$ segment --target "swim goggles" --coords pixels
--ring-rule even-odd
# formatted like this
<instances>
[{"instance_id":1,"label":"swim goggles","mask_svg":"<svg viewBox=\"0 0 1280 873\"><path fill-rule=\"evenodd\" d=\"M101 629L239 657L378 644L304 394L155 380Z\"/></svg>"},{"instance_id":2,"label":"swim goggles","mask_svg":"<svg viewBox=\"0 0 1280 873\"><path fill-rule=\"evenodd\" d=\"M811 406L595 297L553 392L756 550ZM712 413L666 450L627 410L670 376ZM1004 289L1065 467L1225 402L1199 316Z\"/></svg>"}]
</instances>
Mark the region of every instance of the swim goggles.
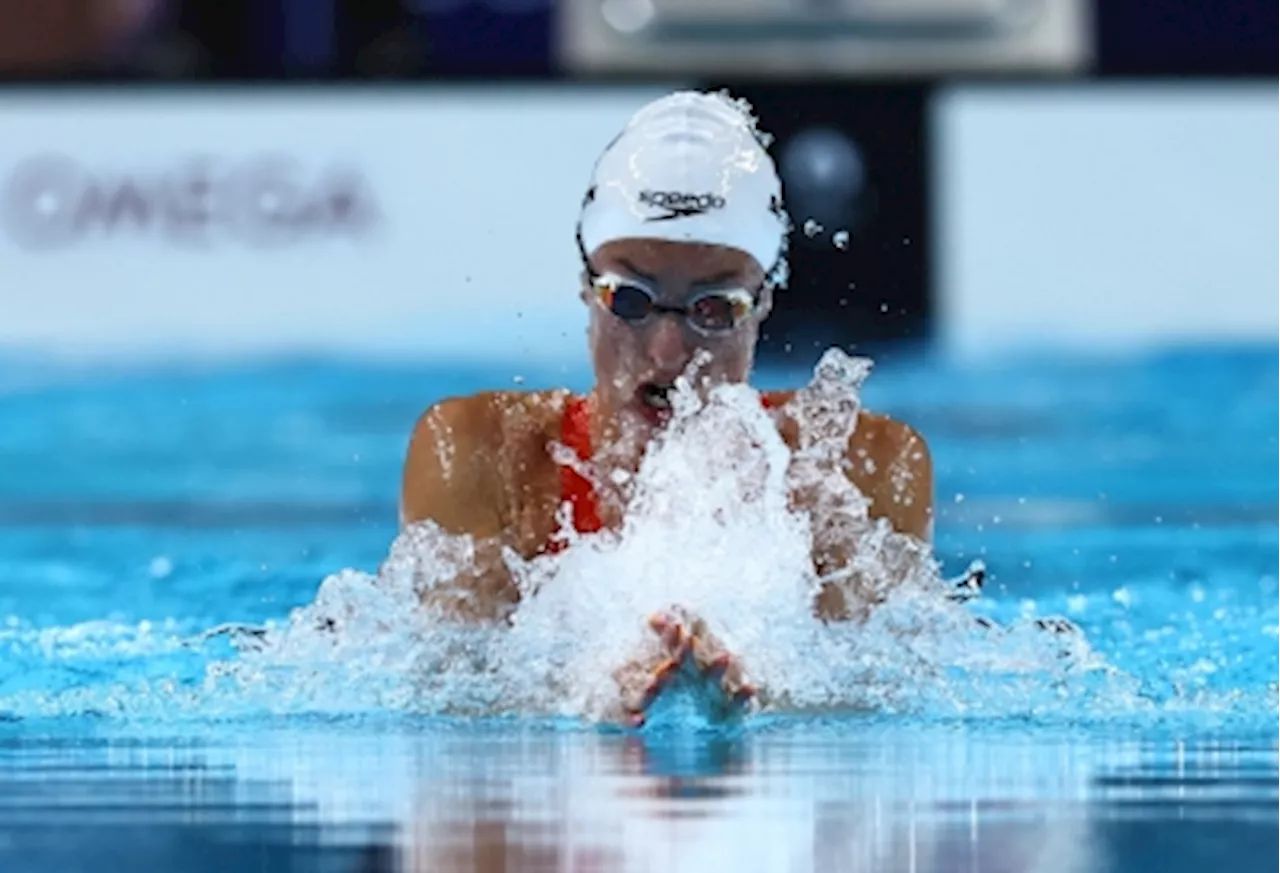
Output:
<instances>
[{"instance_id":1,"label":"swim goggles","mask_svg":"<svg viewBox=\"0 0 1280 873\"><path fill-rule=\"evenodd\" d=\"M640 326L656 315L666 313L678 315L695 331L705 336L722 336L731 333L748 317L755 307L755 295L741 288L708 290L695 295L681 305L667 305L659 303L654 292L639 281L610 274L598 274L590 277L592 287L599 302L613 315L632 326Z\"/></svg>"},{"instance_id":2,"label":"swim goggles","mask_svg":"<svg viewBox=\"0 0 1280 873\"><path fill-rule=\"evenodd\" d=\"M598 302L613 315L633 327L639 327L658 314L673 314L681 317L688 326L701 335L711 337L728 335L738 328L756 308L758 295L744 288L710 289L696 294L680 305L661 304L654 291L640 280L596 271L583 252L583 261L588 280Z\"/></svg>"}]
</instances>

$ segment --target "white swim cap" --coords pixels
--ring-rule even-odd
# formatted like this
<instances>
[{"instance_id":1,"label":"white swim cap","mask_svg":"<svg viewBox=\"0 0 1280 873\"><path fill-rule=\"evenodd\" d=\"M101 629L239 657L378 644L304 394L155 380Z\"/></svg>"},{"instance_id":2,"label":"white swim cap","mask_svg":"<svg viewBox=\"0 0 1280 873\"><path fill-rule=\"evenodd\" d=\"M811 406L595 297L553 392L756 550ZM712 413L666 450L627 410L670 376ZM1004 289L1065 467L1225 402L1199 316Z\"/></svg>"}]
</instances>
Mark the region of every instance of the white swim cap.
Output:
<instances>
[{"instance_id":1,"label":"white swim cap","mask_svg":"<svg viewBox=\"0 0 1280 873\"><path fill-rule=\"evenodd\" d=\"M598 159L581 212L579 231L582 247L588 255L607 242L627 237L724 245L748 252L772 278L782 272L789 222L783 209L779 177L748 107L719 93L678 92L659 99L640 109Z\"/></svg>"}]
</instances>

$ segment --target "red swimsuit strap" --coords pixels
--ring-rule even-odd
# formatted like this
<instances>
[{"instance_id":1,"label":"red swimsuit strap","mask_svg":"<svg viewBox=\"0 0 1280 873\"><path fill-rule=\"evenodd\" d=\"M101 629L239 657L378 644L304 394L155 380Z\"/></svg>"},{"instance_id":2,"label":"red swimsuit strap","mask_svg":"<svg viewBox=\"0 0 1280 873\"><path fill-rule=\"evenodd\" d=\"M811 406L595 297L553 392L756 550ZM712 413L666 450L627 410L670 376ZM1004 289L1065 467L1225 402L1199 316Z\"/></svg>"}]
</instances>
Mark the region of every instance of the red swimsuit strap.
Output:
<instances>
[{"instance_id":1,"label":"red swimsuit strap","mask_svg":"<svg viewBox=\"0 0 1280 873\"><path fill-rule=\"evenodd\" d=\"M568 501L571 507L574 529L580 533L588 533L600 530L602 526L597 499L593 484L578 471L567 465L562 465L560 469L562 503ZM566 404L561 426L561 442L573 450L580 461L589 462L593 456L587 400L583 397L571 397Z\"/></svg>"},{"instance_id":2,"label":"red swimsuit strap","mask_svg":"<svg viewBox=\"0 0 1280 873\"><path fill-rule=\"evenodd\" d=\"M602 527L597 497L592 483L578 471L567 465L562 465L560 469L561 489L561 501L570 503L574 528L578 533L589 533L599 531ZM593 455L588 407L586 397L571 397L566 403L563 416L560 437L563 444L574 451L580 462L589 462ZM763 408L773 409L777 402L767 394L761 394ZM548 545L548 551L558 551L564 547L563 541L553 539Z\"/></svg>"}]
</instances>

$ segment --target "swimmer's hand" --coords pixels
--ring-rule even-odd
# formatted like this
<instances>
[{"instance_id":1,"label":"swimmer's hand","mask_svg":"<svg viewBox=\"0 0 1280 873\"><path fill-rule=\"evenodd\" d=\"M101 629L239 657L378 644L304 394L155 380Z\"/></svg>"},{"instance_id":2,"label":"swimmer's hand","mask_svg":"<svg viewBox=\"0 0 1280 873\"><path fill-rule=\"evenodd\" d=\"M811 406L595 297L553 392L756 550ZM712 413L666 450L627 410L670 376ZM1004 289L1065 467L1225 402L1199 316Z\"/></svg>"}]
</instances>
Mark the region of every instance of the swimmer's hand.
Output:
<instances>
[{"instance_id":1,"label":"swimmer's hand","mask_svg":"<svg viewBox=\"0 0 1280 873\"><path fill-rule=\"evenodd\" d=\"M647 710L663 689L669 685L682 670L692 670L706 679L717 682L726 701L739 708L755 701L756 689L747 681L740 659L728 651L719 638L710 631L703 620L677 606L650 616L648 623L658 640L657 652L629 661L613 673L620 690L620 720L634 727L644 725Z\"/></svg>"}]
</instances>

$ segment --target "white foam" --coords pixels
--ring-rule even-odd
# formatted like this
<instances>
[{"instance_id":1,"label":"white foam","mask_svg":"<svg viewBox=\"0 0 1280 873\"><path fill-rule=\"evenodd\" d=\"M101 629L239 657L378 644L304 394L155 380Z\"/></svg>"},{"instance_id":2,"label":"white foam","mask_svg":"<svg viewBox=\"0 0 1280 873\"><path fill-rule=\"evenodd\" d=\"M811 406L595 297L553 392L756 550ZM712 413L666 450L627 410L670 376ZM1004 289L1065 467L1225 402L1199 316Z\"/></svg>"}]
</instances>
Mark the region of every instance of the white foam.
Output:
<instances>
[{"instance_id":1,"label":"white foam","mask_svg":"<svg viewBox=\"0 0 1280 873\"><path fill-rule=\"evenodd\" d=\"M676 603L701 616L743 662L769 708L811 710L852 709L1025 711L1054 704L1074 676L1106 669L1081 638L1064 641L1036 629L984 630L964 607L949 600L930 549L867 515L868 500L837 470L860 408L858 391L871 366L832 350L788 409L807 433L793 454L782 440L773 417L746 386L722 386L703 403L684 382L675 390L673 419L627 484L629 503L621 531L577 536L569 550L526 562L511 554L507 560L524 595L508 626L463 626L421 608L421 592L452 578L474 561L473 543L422 523L403 532L377 575L348 570L325 579L313 604L294 612L286 624L267 633L259 648L211 666L204 691L255 702L273 711L383 709L466 714L518 713L600 718L617 698L612 672L647 644L646 616ZM826 537L856 543L854 568L865 578L858 588L840 581L854 602L868 589L886 597L865 622L821 622L813 616L812 600L820 585L811 561L813 543ZM789 504L797 489L824 510L821 528Z\"/></svg>"}]
</instances>

